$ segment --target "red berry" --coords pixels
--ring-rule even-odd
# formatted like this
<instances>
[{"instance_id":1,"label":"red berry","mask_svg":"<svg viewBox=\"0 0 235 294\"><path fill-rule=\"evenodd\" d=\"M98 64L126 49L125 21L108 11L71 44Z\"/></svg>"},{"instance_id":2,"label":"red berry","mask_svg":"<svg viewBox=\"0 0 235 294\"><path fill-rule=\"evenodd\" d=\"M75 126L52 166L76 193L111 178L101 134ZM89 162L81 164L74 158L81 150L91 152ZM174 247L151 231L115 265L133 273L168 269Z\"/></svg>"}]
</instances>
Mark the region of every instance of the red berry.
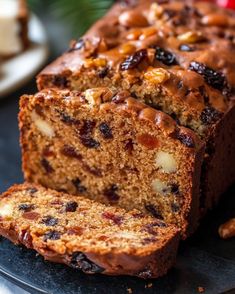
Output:
<instances>
[{"instance_id":1,"label":"red berry","mask_svg":"<svg viewBox=\"0 0 235 294\"><path fill-rule=\"evenodd\" d=\"M226 8L230 8L235 9L235 0L218 0L216 1L218 5Z\"/></svg>"}]
</instances>

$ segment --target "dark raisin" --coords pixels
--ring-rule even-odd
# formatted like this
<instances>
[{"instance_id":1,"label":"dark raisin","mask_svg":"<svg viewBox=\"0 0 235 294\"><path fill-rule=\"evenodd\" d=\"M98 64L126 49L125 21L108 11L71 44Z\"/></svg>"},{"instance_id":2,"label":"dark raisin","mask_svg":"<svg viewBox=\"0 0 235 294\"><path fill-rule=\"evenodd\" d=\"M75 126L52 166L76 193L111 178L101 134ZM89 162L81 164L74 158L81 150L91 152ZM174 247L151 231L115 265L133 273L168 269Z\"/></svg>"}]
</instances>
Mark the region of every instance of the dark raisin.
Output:
<instances>
[{"instance_id":1,"label":"dark raisin","mask_svg":"<svg viewBox=\"0 0 235 294\"><path fill-rule=\"evenodd\" d=\"M179 46L179 50L182 51L190 52L195 51L195 47L193 46L191 46L186 44L182 44Z\"/></svg>"},{"instance_id":2,"label":"dark raisin","mask_svg":"<svg viewBox=\"0 0 235 294\"><path fill-rule=\"evenodd\" d=\"M44 169L48 174L54 172L54 170L47 159L43 158L41 161L41 165L42 165Z\"/></svg>"},{"instance_id":3,"label":"dark raisin","mask_svg":"<svg viewBox=\"0 0 235 294\"><path fill-rule=\"evenodd\" d=\"M73 47L68 50L68 52L70 52L74 51L79 50L85 47L85 41L83 39L79 39L74 45Z\"/></svg>"},{"instance_id":4,"label":"dark raisin","mask_svg":"<svg viewBox=\"0 0 235 294\"><path fill-rule=\"evenodd\" d=\"M97 176L98 177L102 177L102 171L99 169L95 167L91 167L84 163L83 162L83 167L85 170L93 175Z\"/></svg>"},{"instance_id":5,"label":"dark raisin","mask_svg":"<svg viewBox=\"0 0 235 294\"><path fill-rule=\"evenodd\" d=\"M31 188L27 188L27 192L29 192L30 194L34 194L39 191L35 188L33 187L29 187Z\"/></svg>"},{"instance_id":6,"label":"dark raisin","mask_svg":"<svg viewBox=\"0 0 235 294\"><path fill-rule=\"evenodd\" d=\"M174 203L172 203L171 206L172 212L178 212L180 208L178 204Z\"/></svg>"},{"instance_id":7,"label":"dark raisin","mask_svg":"<svg viewBox=\"0 0 235 294\"><path fill-rule=\"evenodd\" d=\"M34 209L36 207L32 204L20 204L18 207L19 210L21 211L28 212Z\"/></svg>"},{"instance_id":8,"label":"dark raisin","mask_svg":"<svg viewBox=\"0 0 235 294\"><path fill-rule=\"evenodd\" d=\"M119 216L109 212L104 212L102 215L102 217L108 219L108 220L112 220L116 225L121 225L123 221L123 217L121 216Z\"/></svg>"},{"instance_id":9,"label":"dark raisin","mask_svg":"<svg viewBox=\"0 0 235 294\"><path fill-rule=\"evenodd\" d=\"M57 231L50 231L48 232L44 235L43 240L45 242L48 240L59 240L61 236L61 233Z\"/></svg>"},{"instance_id":10,"label":"dark raisin","mask_svg":"<svg viewBox=\"0 0 235 294\"><path fill-rule=\"evenodd\" d=\"M66 77L62 76L54 76L53 79L52 83L57 87L62 88L67 88L68 84L68 81Z\"/></svg>"},{"instance_id":11,"label":"dark raisin","mask_svg":"<svg viewBox=\"0 0 235 294\"><path fill-rule=\"evenodd\" d=\"M117 194L118 188L118 186L114 184L112 185L108 188L104 190L104 194L108 199L109 201L114 202L118 201L120 198L121 197Z\"/></svg>"},{"instance_id":12,"label":"dark raisin","mask_svg":"<svg viewBox=\"0 0 235 294\"><path fill-rule=\"evenodd\" d=\"M109 69L108 67L104 67L104 68L98 71L98 77L101 78L105 78L107 76Z\"/></svg>"},{"instance_id":13,"label":"dark raisin","mask_svg":"<svg viewBox=\"0 0 235 294\"><path fill-rule=\"evenodd\" d=\"M78 207L78 203L74 201L69 201L71 202L66 203L65 210L67 212L75 212L76 211Z\"/></svg>"},{"instance_id":14,"label":"dark raisin","mask_svg":"<svg viewBox=\"0 0 235 294\"><path fill-rule=\"evenodd\" d=\"M154 205L148 204L150 205L145 205L145 209L153 216L156 218L163 220L163 216L161 214Z\"/></svg>"},{"instance_id":15,"label":"dark raisin","mask_svg":"<svg viewBox=\"0 0 235 294\"><path fill-rule=\"evenodd\" d=\"M79 121L73 118L67 114L63 112L60 112L60 115L61 121L68 125L74 125L72 124L76 125L79 125L80 123Z\"/></svg>"},{"instance_id":16,"label":"dark raisin","mask_svg":"<svg viewBox=\"0 0 235 294\"><path fill-rule=\"evenodd\" d=\"M81 182L79 178L72 180L73 185L75 186L78 193L83 193L87 191L85 190L87 190L85 186L81 185Z\"/></svg>"},{"instance_id":17,"label":"dark raisin","mask_svg":"<svg viewBox=\"0 0 235 294\"><path fill-rule=\"evenodd\" d=\"M159 47L155 47L156 51L155 56L156 59L164 64L169 66L173 65L177 65L178 63L174 54L164 49Z\"/></svg>"},{"instance_id":18,"label":"dark raisin","mask_svg":"<svg viewBox=\"0 0 235 294\"><path fill-rule=\"evenodd\" d=\"M139 50L132 55L128 57L125 61L121 63L120 68L121 71L123 71L136 68L147 56L147 51L146 49L142 49L140 50Z\"/></svg>"},{"instance_id":19,"label":"dark raisin","mask_svg":"<svg viewBox=\"0 0 235 294\"><path fill-rule=\"evenodd\" d=\"M29 231L25 230L22 230L19 235L19 241L23 244L28 248L33 248L33 247L32 240L33 242L32 236L31 236Z\"/></svg>"},{"instance_id":20,"label":"dark raisin","mask_svg":"<svg viewBox=\"0 0 235 294\"><path fill-rule=\"evenodd\" d=\"M176 17L177 12L175 10L171 9L164 9L163 14L167 17L167 21L168 20L174 17L175 15Z\"/></svg>"},{"instance_id":21,"label":"dark raisin","mask_svg":"<svg viewBox=\"0 0 235 294\"><path fill-rule=\"evenodd\" d=\"M112 139L113 137L112 133L112 129L109 127L107 123L102 123L99 125L99 129L101 133L105 139Z\"/></svg>"},{"instance_id":22,"label":"dark raisin","mask_svg":"<svg viewBox=\"0 0 235 294\"><path fill-rule=\"evenodd\" d=\"M64 145L62 149L61 148L61 153L66 156L72 158L74 158L78 160L82 160L82 155L81 155L76 151L74 147L68 145Z\"/></svg>"},{"instance_id":23,"label":"dark raisin","mask_svg":"<svg viewBox=\"0 0 235 294\"><path fill-rule=\"evenodd\" d=\"M134 144L132 140L133 139L127 139L129 140L125 141L125 145L124 148L127 152L128 151L129 154L131 154L134 149Z\"/></svg>"},{"instance_id":24,"label":"dark raisin","mask_svg":"<svg viewBox=\"0 0 235 294\"><path fill-rule=\"evenodd\" d=\"M55 153L51 150L50 146L46 146L43 150L42 152L43 156L48 157L54 157L55 155Z\"/></svg>"},{"instance_id":25,"label":"dark raisin","mask_svg":"<svg viewBox=\"0 0 235 294\"><path fill-rule=\"evenodd\" d=\"M100 145L100 143L92 138L80 137L81 142L85 147L93 149L91 148L93 148L97 149Z\"/></svg>"},{"instance_id":26,"label":"dark raisin","mask_svg":"<svg viewBox=\"0 0 235 294\"><path fill-rule=\"evenodd\" d=\"M179 140L179 141L187 147L192 148L196 147L195 146L195 143L193 139L190 135L176 131L175 135L174 133L175 138Z\"/></svg>"},{"instance_id":27,"label":"dark raisin","mask_svg":"<svg viewBox=\"0 0 235 294\"><path fill-rule=\"evenodd\" d=\"M97 265L88 259L83 253L79 252L74 252L72 255L70 263L70 266L75 269L80 269L85 273L93 274L96 273L101 273L105 270L103 268Z\"/></svg>"},{"instance_id":28,"label":"dark raisin","mask_svg":"<svg viewBox=\"0 0 235 294\"><path fill-rule=\"evenodd\" d=\"M79 133L80 135L80 140L83 145L88 148L98 148L100 145L100 143L92 138L91 139L92 132L96 124L96 121L84 120L82 128L81 128Z\"/></svg>"},{"instance_id":29,"label":"dark raisin","mask_svg":"<svg viewBox=\"0 0 235 294\"><path fill-rule=\"evenodd\" d=\"M205 86L200 86L198 89L200 94L203 98L204 99L204 103L207 104L209 103L209 97L206 91Z\"/></svg>"},{"instance_id":30,"label":"dark raisin","mask_svg":"<svg viewBox=\"0 0 235 294\"><path fill-rule=\"evenodd\" d=\"M202 75L207 84L218 90L223 91L223 90L228 88L227 82L225 77L223 74L223 73L216 71L202 63L196 62L191 62L189 66L189 69L196 72L201 75Z\"/></svg>"},{"instance_id":31,"label":"dark raisin","mask_svg":"<svg viewBox=\"0 0 235 294\"><path fill-rule=\"evenodd\" d=\"M58 223L58 219L51 216L47 216L43 218L41 222L42 223L46 225L47 226L56 226Z\"/></svg>"},{"instance_id":32,"label":"dark raisin","mask_svg":"<svg viewBox=\"0 0 235 294\"><path fill-rule=\"evenodd\" d=\"M200 116L200 119L204 125L208 125L214 123L219 120L222 116L223 114L214 108L210 106L207 106L202 112Z\"/></svg>"},{"instance_id":33,"label":"dark raisin","mask_svg":"<svg viewBox=\"0 0 235 294\"><path fill-rule=\"evenodd\" d=\"M158 220L160 221L156 222L145 225L144 230L145 231L146 231L150 234L156 236L158 233L156 229L154 228L158 227L156 228L163 227L167 227L166 223L163 223L165 222Z\"/></svg>"},{"instance_id":34,"label":"dark raisin","mask_svg":"<svg viewBox=\"0 0 235 294\"><path fill-rule=\"evenodd\" d=\"M171 185L171 193L174 193L172 194L178 195L179 193L179 185L174 183L172 184Z\"/></svg>"}]
</instances>

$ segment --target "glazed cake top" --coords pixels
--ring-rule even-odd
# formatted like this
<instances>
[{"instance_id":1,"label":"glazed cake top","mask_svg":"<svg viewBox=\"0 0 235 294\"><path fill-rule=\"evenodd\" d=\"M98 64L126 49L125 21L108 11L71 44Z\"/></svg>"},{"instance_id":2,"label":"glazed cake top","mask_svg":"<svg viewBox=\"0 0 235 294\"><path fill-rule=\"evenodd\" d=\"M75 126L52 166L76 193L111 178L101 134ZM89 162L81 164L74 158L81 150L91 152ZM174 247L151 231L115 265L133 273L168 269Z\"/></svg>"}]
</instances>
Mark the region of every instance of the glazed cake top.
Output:
<instances>
[{"instance_id":1,"label":"glazed cake top","mask_svg":"<svg viewBox=\"0 0 235 294\"><path fill-rule=\"evenodd\" d=\"M210 3L199 2L192 4L180 1L161 0L157 1L149 0L120 1L114 5L107 15L97 22L78 42L74 42L69 50L42 72L39 78L48 75L58 75L62 74L75 76L79 76L84 70L100 72L100 68L115 81L122 79L138 79L142 81L154 79L153 87L170 96L177 101L183 99L189 112L195 117L205 120L205 125L220 118L220 112L226 112L230 107L235 86L235 15L233 11L220 8Z\"/></svg>"}]
</instances>

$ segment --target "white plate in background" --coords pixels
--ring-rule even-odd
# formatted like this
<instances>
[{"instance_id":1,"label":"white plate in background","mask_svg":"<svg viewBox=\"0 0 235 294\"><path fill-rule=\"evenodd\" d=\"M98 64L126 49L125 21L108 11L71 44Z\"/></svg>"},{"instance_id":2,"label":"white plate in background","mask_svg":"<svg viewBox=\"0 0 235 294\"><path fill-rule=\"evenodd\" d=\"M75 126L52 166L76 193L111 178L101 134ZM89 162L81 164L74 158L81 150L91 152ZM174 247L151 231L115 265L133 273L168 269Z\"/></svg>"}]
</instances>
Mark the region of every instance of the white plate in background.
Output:
<instances>
[{"instance_id":1,"label":"white plate in background","mask_svg":"<svg viewBox=\"0 0 235 294\"><path fill-rule=\"evenodd\" d=\"M34 75L38 72L46 61L48 56L49 51L48 47L47 36L44 28L42 24L38 18L33 14L32 14L29 21L29 32L30 46L27 50L16 56L8 60L4 61L0 65L0 99L12 93L16 90L20 88L25 84L32 79Z\"/></svg>"}]
</instances>

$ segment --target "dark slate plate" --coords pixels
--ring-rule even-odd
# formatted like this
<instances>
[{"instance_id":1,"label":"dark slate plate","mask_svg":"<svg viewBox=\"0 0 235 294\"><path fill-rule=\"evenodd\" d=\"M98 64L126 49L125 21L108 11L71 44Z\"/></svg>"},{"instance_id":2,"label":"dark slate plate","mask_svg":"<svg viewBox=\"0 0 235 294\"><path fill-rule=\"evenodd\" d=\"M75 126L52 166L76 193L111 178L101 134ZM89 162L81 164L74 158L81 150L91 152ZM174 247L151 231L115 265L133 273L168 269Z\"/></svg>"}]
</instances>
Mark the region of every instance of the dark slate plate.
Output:
<instances>
[{"instance_id":1,"label":"dark slate plate","mask_svg":"<svg viewBox=\"0 0 235 294\"><path fill-rule=\"evenodd\" d=\"M153 281L143 281L136 278L124 277L87 276L80 272L71 269L62 265L58 265L43 261L41 257L36 255L34 251L27 250L22 247L16 247L6 240L1 238L0 245L0 274L34 294L39 293L62 294L79 294L128 293L126 289L131 289L134 294L156 293L160 294L177 293L198 293L198 287L204 287L207 294L227 293L235 293L235 239L227 240L221 240L218 236L217 231L219 225L231 217L235 217L235 187L224 196L222 201L216 210L211 213L205 218L198 231L190 240L181 244L176 266L171 270L167 276ZM20 153L18 141L17 115L18 109L18 102L17 97L23 92L32 92L34 89L33 83L19 92L12 97L0 102L0 193L14 183L22 181L22 175L20 169Z\"/></svg>"}]
</instances>

